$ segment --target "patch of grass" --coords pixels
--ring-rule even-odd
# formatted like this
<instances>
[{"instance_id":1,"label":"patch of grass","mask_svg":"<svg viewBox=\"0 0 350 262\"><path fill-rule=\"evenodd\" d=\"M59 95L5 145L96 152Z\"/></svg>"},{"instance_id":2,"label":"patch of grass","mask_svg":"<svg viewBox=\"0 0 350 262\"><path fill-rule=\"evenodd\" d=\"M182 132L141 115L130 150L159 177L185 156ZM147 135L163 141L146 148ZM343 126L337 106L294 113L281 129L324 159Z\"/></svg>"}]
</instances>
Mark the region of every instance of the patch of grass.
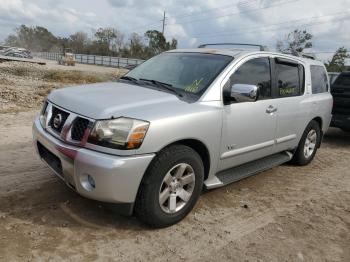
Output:
<instances>
[{"instance_id":1,"label":"patch of grass","mask_svg":"<svg viewBox=\"0 0 350 262\"><path fill-rule=\"evenodd\" d=\"M43 78L44 80L52 82L69 83L93 83L109 81L113 79L113 76L108 74L98 74L86 73L79 71L54 70L49 70L44 73Z\"/></svg>"},{"instance_id":2,"label":"patch of grass","mask_svg":"<svg viewBox=\"0 0 350 262\"><path fill-rule=\"evenodd\" d=\"M37 95L45 98L52 90L56 88L55 85L51 84L46 84L38 86L38 90L35 91L36 96Z\"/></svg>"}]
</instances>

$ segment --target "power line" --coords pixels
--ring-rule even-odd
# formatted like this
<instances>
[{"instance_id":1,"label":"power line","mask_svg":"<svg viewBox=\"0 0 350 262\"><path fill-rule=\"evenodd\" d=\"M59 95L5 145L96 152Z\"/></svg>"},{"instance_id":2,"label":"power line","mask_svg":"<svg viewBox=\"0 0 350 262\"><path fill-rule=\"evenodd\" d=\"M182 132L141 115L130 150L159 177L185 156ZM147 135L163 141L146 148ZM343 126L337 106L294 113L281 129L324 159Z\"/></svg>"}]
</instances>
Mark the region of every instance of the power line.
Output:
<instances>
[{"instance_id":1,"label":"power line","mask_svg":"<svg viewBox=\"0 0 350 262\"><path fill-rule=\"evenodd\" d=\"M205 33L203 34L197 34L192 37L214 37L221 36L230 35L233 33L238 33L247 32L244 30L257 29L253 31L255 32L257 30L265 29L269 27L282 25L284 24L293 23L293 26L297 26L294 24L296 23L307 20L312 20L321 18L326 17L330 17L337 16L343 14L349 14L350 10L346 10L348 11L345 11L329 14L328 15L316 16L308 18L304 18L286 21L268 25L264 26L252 27L241 27L238 29L231 31L223 30L225 31L219 31L218 33L212 34ZM346 16L344 20L348 19L346 18ZM329 21L324 21L327 22ZM281 28L276 28L279 29Z\"/></svg>"},{"instance_id":2,"label":"power line","mask_svg":"<svg viewBox=\"0 0 350 262\"><path fill-rule=\"evenodd\" d=\"M202 11L197 11L193 13L190 13L182 15L181 14L179 15L175 14L175 15L171 17L176 19L187 17L200 16L204 14L205 13L212 12L216 10L225 9L229 7L236 6L239 4L241 6L248 6L249 4L250 3L259 1L257 0L248 0L250 1L241 2L237 2L234 4L227 5L219 7L208 9L206 9Z\"/></svg>"},{"instance_id":3,"label":"power line","mask_svg":"<svg viewBox=\"0 0 350 262\"><path fill-rule=\"evenodd\" d=\"M191 23L208 20L212 20L225 17L233 16L238 14L242 14L254 12L263 10L271 8L288 4L300 1L301 0L291 0L287 1L282 1L281 3L277 4L273 4L263 7L261 7L249 10L232 13L229 14L212 17L198 19L186 21L184 22L177 22L173 23L167 25L169 26L180 25Z\"/></svg>"},{"instance_id":4,"label":"power line","mask_svg":"<svg viewBox=\"0 0 350 262\"><path fill-rule=\"evenodd\" d=\"M231 6L236 6L239 4L244 6L248 6L249 3L252 3L257 1L259 0L248 0L244 2L236 2L238 3L223 6L209 9L206 9L202 11L195 12L195 14L189 13L180 13L177 15L171 17L177 19L187 17L200 16L204 13L213 12L211 11L227 8ZM131 31L137 29L151 26L156 25L158 25L159 20L155 20L156 22L149 24L141 26L136 27L131 30ZM162 21L161 19L160 21Z\"/></svg>"},{"instance_id":5,"label":"power line","mask_svg":"<svg viewBox=\"0 0 350 262\"><path fill-rule=\"evenodd\" d=\"M283 1L285 0L281 0L276 3L277 4L273 4L266 6L257 8L244 11L241 11L224 15L217 16L213 17L202 18L198 19L190 20L182 22L178 22L167 24L167 26L173 26L181 24L186 24L194 22L209 20L217 19L219 18L226 17L253 12L254 12L271 8L284 5L289 3L293 3L301 0L291 0ZM159 23L159 19L158 22L138 27L136 27L130 30L130 31L134 31L136 29L148 27L156 25L160 24ZM216 8L208 9L202 12L208 12L216 9L220 9L225 8L229 6L237 5L238 3L235 4L226 6L224 6ZM249 1L242 2L248 6L247 3L251 3L256 1L258 0L251 0ZM190 16L192 15L188 14L183 16L185 17ZM191 17L195 16L202 15L200 14L196 15L194 15ZM178 18L182 17L180 16L181 17L176 17ZM164 19L160 20L163 21L163 20Z\"/></svg>"},{"instance_id":6,"label":"power line","mask_svg":"<svg viewBox=\"0 0 350 262\"><path fill-rule=\"evenodd\" d=\"M265 29L265 27L261 27L256 29L257 30L244 30L244 32L240 31L234 31L230 33L220 34L212 35L208 36L204 36L204 38L215 38L219 36L229 36L240 35L249 33L253 33L258 32L262 30L264 30L264 32L269 31L276 31L282 29L291 28L295 28L296 26L301 27L308 27L315 26L320 24L324 24L341 20L341 21L348 20L350 19L350 17L342 17L344 18L335 19L331 21L315 22L298 25L291 25L283 27L271 28ZM194 37L198 38L199 37L193 36Z\"/></svg>"}]
</instances>

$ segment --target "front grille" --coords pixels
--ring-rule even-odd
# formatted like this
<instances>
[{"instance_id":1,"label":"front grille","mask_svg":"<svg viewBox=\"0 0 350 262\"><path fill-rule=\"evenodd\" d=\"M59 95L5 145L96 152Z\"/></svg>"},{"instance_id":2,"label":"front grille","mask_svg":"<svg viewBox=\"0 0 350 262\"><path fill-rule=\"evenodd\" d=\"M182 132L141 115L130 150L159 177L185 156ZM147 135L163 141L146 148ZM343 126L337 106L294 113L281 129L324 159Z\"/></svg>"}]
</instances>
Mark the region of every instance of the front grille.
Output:
<instances>
[{"instance_id":1,"label":"front grille","mask_svg":"<svg viewBox=\"0 0 350 262\"><path fill-rule=\"evenodd\" d=\"M81 141L84 135L85 131L87 128L90 122L90 121L84 118L78 117L77 117L73 124L71 131L71 137L72 139L77 141Z\"/></svg>"},{"instance_id":2,"label":"front grille","mask_svg":"<svg viewBox=\"0 0 350 262\"><path fill-rule=\"evenodd\" d=\"M57 156L52 153L45 147L39 142L37 142L37 145L40 156L58 175L63 176L62 165L61 161Z\"/></svg>"},{"instance_id":3,"label":"front grille","mask_svg":"<svg viewBox=\"0 0 350 262\"><path fill-rule=\"evenodd\" d=\"M52 109L52 116L50 120L49 125L51 128L59 133L61 132L64 125L69 115L69 113L59 109L53 106ZM55 120L56 118L56 122Z\"/></svg>"}]
</instances>

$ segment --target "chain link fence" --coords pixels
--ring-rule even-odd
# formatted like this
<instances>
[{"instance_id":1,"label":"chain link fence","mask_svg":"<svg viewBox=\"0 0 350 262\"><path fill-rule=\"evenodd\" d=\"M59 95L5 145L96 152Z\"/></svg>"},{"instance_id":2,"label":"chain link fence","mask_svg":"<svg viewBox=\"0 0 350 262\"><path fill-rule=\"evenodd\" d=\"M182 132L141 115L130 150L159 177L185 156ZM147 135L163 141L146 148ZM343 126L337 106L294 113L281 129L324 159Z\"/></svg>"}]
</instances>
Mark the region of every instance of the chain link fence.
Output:
<instances>
[{"instance_id":1,"label":"chain link fence","mask_svg":"<svg viewBox=\"0 0 350 262\"><path fill-rule=\"evenodd\" d=\"M77 63L86 64L106 66L108 67L123 68L130 66L136 66L144 62L144 60L131 58L126 58L107 56L90 55L82 54L75 54L75 59ZM58 61L63 55L61 54L63 53L42 52L31 52L34 57L45 59Z\"/></svg>"}]
</instances>

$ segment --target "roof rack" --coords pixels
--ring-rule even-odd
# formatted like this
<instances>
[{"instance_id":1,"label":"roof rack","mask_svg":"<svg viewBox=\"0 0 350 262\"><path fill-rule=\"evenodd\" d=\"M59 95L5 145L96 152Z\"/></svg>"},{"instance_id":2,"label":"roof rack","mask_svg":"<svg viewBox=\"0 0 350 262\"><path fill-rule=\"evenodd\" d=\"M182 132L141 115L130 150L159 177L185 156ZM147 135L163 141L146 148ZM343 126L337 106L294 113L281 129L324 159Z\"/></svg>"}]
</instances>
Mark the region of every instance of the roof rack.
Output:
<instances>
[{"instance_id":1,"label":"roof rack","mask_svg":"<svg viewBox=\"0 0 350 262\"><path fill-rule=\"evenodd\" d=\"M268 48L266 46L255 44L239 43L214 43L210 44L202 44L197 47L200 48L204 48L208 46L221 46L225 45L240 46L248 46L259 47L259 50L262 51L268 51Z\"/></svg>"}]
</instances>

